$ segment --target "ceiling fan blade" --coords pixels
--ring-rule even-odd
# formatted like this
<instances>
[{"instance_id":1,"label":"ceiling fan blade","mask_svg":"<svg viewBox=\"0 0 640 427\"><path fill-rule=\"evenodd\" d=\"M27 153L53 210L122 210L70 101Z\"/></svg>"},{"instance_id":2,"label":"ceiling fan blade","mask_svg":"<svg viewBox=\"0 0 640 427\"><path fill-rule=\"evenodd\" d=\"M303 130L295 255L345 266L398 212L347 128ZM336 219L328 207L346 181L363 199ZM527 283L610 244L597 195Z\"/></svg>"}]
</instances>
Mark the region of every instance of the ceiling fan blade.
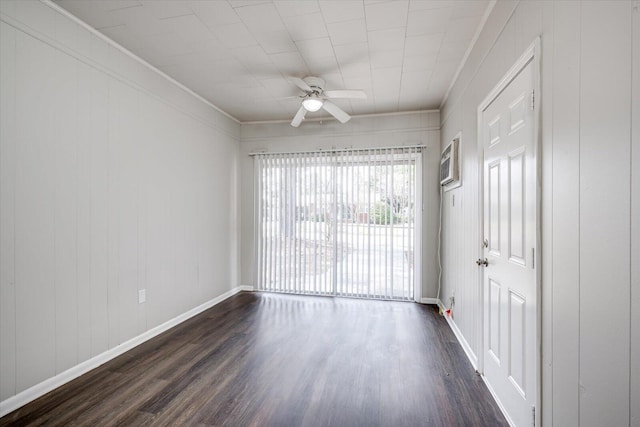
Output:
<instances>
[{"instance_id":1,"label":"ceiling fan blade","mask_svg":"<svg viewBox=\"0 0 640 427\"><path fill-rule=\"evenodd\" d=\"M301 123L305 117L306 113L306 109L302 106L301 106L294 117L291 123L291 126L295 127L299 127Z\"/></svg>"},{"instance_id":2,"label":"ceiling fan blade","mask_svg":"<svg viewBox=\"0 0 640 427\"><path fill-rule=\"evenodd\" d=\"M340 108L334 104L328 101L324 101L322 108L333 116L342 123L345 123L350 120L350 116Z\"/></svg>"},{"instance_id":3,"label":"ceiling fan blade","mask_svg":"<svg viewBox=\"0 0 640 427\"><path fill-rule=\"evenodd\" d=\"M366 99L367 97L366 93L361 90L331 90L323 92L329 98L345 98L362 99Z\"/></svg>"},{"instance_id":4,"label":"ceiling fan blade","mask_svg":"<svg viewBox=\"0 0 640 427\"><path fill-rule=\"evenodd\" d=\"M288 97L284 97L272 98L276 101L280 101L287 100L296 99L300 100L301 98L301 96L286 96Z\"/></svg>"},{"instance_id":5,"label":"ceiling fan blade","mask_svg":"<svg viewBox=\"0 0 640 427\"><path fill-rule=\"evenodd\" d=\"M305 81L299 78L293 77L288 77L289 82L293 83L301 89L306 92L309 92L313 90Z\"/></svg>"}]
</instances>

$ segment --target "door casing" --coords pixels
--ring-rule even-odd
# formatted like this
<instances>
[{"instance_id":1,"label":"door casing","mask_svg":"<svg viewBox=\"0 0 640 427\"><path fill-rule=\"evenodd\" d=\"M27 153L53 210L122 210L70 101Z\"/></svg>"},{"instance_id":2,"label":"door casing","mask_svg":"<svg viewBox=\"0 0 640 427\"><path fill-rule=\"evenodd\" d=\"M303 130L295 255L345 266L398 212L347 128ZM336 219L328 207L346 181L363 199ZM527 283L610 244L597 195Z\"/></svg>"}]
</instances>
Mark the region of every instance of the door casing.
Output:
<instances>
[{"instance_id":1,"label":"door casing","mask_svg":"<svg viewBox=\"0 0 640 427\"><path fill-rule=\"evenodd\" d=\"M541 340L542 317L541 278L542 274L541 263L542 259L541 252L541 185L540 120L540 74L541 39L537 37L478 106L477 117L478 185L479 205L477 247L478 259L484 258L483 236L484 230L484 152L482 119L483 113L528 63L533 63L534 108L533 113L533 149L535 168L534 174L536 182L535 207L536 240L534 270L536 291L536 353L534 358L536 366L536 403L535 426L540 425L542 407L541 384L542 373ZM477 297L479 308L476 334L479 338L478 343L478 370L485 382L484 371L484 354L485 350L484 333L484 318L485 312L484 295L485 287L483 269L478 268L478 292Z\"/></svg>"}]
</instances>

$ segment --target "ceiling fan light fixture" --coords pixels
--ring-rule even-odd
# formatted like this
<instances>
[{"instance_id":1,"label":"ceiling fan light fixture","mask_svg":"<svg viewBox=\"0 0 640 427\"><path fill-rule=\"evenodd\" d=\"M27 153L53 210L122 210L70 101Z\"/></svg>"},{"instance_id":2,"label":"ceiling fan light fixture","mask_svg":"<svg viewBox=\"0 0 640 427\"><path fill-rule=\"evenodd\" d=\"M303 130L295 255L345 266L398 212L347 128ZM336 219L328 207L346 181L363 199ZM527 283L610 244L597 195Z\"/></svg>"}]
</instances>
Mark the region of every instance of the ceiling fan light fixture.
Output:
<instances>
[{"instance_id":1,"label":"ceiling fan light fixture","mask_svg":"<svg viewBox=\"0 0 640 427\"><path fill-rule=\"evenodd\" d=\"M302 104L305 109L310 112L315 112L322 108L323 104L323 100L320 99L316 97L308 97L308 98L303 99Z\"/></svg>"}]
</instances>

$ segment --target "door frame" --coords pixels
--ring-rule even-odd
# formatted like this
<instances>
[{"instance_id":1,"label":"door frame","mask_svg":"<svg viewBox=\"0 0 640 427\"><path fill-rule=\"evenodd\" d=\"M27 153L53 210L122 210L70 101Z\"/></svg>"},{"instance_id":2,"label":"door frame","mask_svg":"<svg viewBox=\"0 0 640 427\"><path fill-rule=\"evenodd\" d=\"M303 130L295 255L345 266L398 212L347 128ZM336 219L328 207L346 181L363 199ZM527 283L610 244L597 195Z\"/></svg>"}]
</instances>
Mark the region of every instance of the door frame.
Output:
<instances>
[{"instance_id":1,"label":"door frame","mask_svg":"<svg viewBox=\"0 0 640 427\"><path fill-rule=\"evenodd\" d=\"M536 404L535 425L540 425L542 396L542 341L541 337L542 325L542 299L541 238L541 167L540 116L541 104L540 100L541 88L540 80L541 72L541 40L538 36L499 81L478 106L477 111L478 186L479 214L477 245L478 259L482 259L484 255L483 238L484 234L484 152L482 119L483 113L511 82L530 62L533 66L533 88L534 94L533 105L533 150L535 166L534 175L536 181L535 210L536 238L533 264L536 289L536 352L535 356L536 378ZM476 333L478 337L478 360L477 369L485 383L484 370L484 353L485 349L484 334L485 303L484 298L485 291L484 274L483 268L478 268L478 294L479 316ZM506 412L493 390L489 387L491 393L505 415Z\"/></svg>"}]
</instances>

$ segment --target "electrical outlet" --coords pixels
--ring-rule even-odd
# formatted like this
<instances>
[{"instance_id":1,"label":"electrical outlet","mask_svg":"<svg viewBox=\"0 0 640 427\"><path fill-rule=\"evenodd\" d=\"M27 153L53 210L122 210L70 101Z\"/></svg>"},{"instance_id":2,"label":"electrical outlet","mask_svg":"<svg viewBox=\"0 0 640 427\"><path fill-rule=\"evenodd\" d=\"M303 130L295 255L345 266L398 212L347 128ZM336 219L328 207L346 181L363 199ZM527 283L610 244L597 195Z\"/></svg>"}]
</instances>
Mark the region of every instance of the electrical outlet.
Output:
<instances>
[{"instance_id":1,"label":"electrical outlet","mask_svg":"<svg viewBox=\"0 0 640 427\"><path fill-rule=\"evenodd\" d=\"M138 299L140 304L144 303L146 300L146 289L141 289L143 290L139 290L138 295Z\"/></svg>"}]
</instances>

